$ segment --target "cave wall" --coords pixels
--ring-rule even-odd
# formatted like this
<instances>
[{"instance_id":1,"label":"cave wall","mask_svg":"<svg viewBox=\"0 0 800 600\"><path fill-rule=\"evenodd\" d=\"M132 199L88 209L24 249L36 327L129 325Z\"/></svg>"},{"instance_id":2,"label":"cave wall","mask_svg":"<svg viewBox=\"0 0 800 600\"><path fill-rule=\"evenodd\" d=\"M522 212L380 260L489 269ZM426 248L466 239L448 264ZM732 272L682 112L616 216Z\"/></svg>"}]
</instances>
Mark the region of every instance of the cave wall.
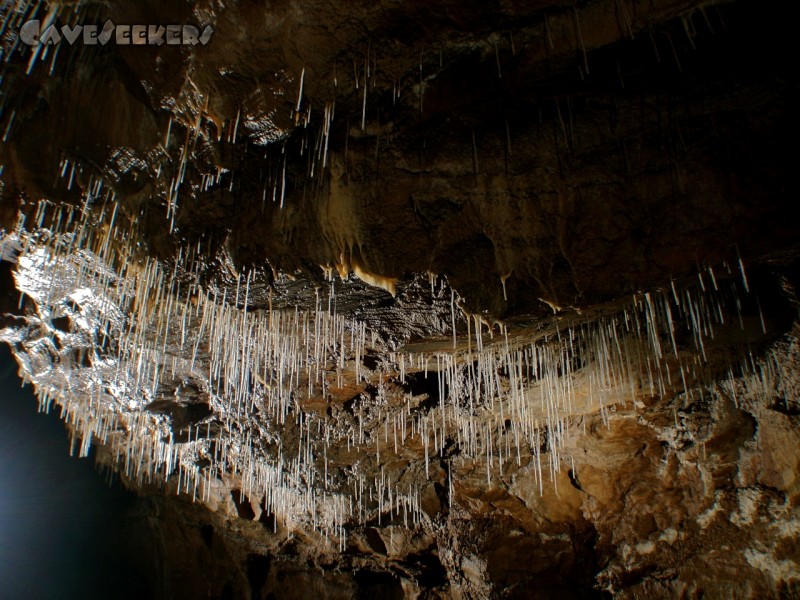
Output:
<instances>
[{"instance_id":1,"label":"cave wall","mask_svg":"<svg viewBox=\"0 0 800 600\"><path fill-rule=\"evenodd\" d=\"M788 10L778 2L692 0L458 3L147 2L60 7L59 22L194 22L215 28L209 45L192 47L63 46L37 61L5 35L0 119L2 331L44 406L60 405L82 453L93 443L129 486L152 497L152 508L132 542L153 555L153 572L142 574L167 598L409 597L793 597L798 591L797 253L798 215L791 185L798 91ZM312 361L280 349L257 365L248 359L279 346L275 339L316 348ZM7 27L60 5L43 3L1 13ZM303 365L303 378L284 377L283 354Z\"/></svg>"}]
</instances>

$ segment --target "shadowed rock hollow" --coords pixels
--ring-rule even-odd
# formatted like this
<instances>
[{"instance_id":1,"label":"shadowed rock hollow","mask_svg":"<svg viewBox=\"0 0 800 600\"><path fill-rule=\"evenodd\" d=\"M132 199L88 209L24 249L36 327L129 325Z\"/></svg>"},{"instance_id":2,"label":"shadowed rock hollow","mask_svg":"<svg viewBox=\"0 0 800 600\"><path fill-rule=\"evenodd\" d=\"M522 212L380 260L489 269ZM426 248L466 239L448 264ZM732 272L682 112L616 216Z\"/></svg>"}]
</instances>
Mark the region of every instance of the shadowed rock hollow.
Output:
<instances>
[{"instance_id":1,"label":"shadowed rock hollow","mask_svg":"<svg viewBox=\"0 0 800 600\"><path fill-rule=\"evenodd\" d=\"M563 2L318 3L203 0L199 2L3 3L0 178L1 338L9 344L43 406L59 405L80 453L92 446L131 488L153 496L153 509L131 544L159 543L148 580L168 598L551 598L792 597L800 593L800 481L798 271L799 217L792 184L798 89L788 8L777 2L676 0ZM63 24L188 23L215 29L207 46L23 46L15 34L30 17Z\"/></svg>"}]
</instances>

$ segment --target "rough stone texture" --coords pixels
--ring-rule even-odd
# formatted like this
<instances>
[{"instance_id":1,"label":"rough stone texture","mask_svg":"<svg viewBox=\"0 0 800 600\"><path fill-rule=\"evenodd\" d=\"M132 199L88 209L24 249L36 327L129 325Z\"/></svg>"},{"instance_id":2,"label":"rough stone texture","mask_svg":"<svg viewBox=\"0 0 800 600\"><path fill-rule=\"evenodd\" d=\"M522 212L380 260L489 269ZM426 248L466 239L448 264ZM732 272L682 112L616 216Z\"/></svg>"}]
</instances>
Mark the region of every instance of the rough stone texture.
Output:
<instances>
[{"instance_id":1,"label":"rough stone texture","mask_svg":"<svg viewBox=\"0 0 800 600\"><path fill-rule=\"evenodd\" d=\"M274 517L258 515L236 495L211 514L186 500L164 498L153 500L161 509L157 529L164 542L161 557L169 567L158 576L180 597L192 597L208 583L214 597L246 597L249 588L255 598L324 597L474 597L541 598L602 596L627 597L794 597L798 591L799 546L797 405L765 407L746 399L737 409L725 394L714 394L690 403L656 402L642 410L618 409L606 425L597 418L587 418L587 434L575 440L574 469L559 476L557 490L545 485L543 496L531 484L530 464L508 466L489 488L483 472L459 472L452 509L436 496L436 474L426 506L432 521L409 531L396 523L355 531L345 553L332 556L313 536L273 534ZM793 337L776 350L787 353L783 367L797 373L797 338ZM199 555L186 564L185 547L196 549ZM739 402L749 397L740 384Z\"/></svg>"},{"instance_id":2,"label":"rough stone texture","mask_svg":"<svg viewBox=\"0 0 800 600\"><path fill-rule=\"evenodd\" d=\"M62 157L80 162L79 185L98 169L113 183L130 215L146 223L142 234L155 254L169 255L179 240L201 240L209 257L223 244L238 268L269 263L274 270L320 273L316 265L340 265L395 279L426 270L446 275L472 308L503 317L549 310L538 298L563 306L585 306L690 273L696 264L729 258L735 246L747 258L796 242L795 211L787 196L788 155L780 151L796 128L791 107L796 95L783 20L750 2L715 5L667 1L643 5L609 0L575 6L541 4L400 9L390 4L268 7L255 2L222 8L212 3L157 9L141 2L116 3L98 18L132 23L154 14L164 21L194 19L217 26L213 43L190 52L167 47L154 51L116 47L101 53L75 50L49 78L44 67L25 77L22 60L7 67L5 110L16 109L15 135L4 150L6 196L78 198L77 186L68 194L66 177L52 186ZM191 155L179 194L174 236L165 218L168 189L179 170L187 138ZM324 169L319 158L323 107L335 104ZM203 174L216 174L227 168L219 183L201 192ZM255 125L275 130L266 146ZM508 302L503 300L500 277L507 277ZM302 72L303 90L300 112L295 111ZM284 209L269 201L284 195Z\"/></svg>"},{"instance_id":3,"label":"rough stone texture","mask_svg":"<svg viewBox=\"0 0 800 600\"><path fill-rule=\"evenodd\" d=\"M232 476L199 506L171 480L161 486L130 477L128 484L154 496L135 543L158 544L149 578L165 598L439 598L700 597L775 598L800 596L800 448L796 254L799 224L791 180L798 94L791 21L784 5L743 0L706 4L693 0L463 3L221 2L128 1L86 6L79 14L84 21L213 23L216 33L206 48L62 48L51 77L47 60L27 75L28 54L16 53L3 66L1 131L9 130L1 151L0 224L11 233L21 212L32 223L39 197L61 206L79 206L98 177L114 190L118 211L118 244L170 265L192 248L203 285L239 308L313 310L335 288L338 314L366 326L378 336L354 385L330 385L327 395L297 397L297 410L339 433L330 455L342 490L353 482L351 465L418 486L422 518L415 527L372 506L366 522L350 519L344 550L305 522L290 530ZM667 290L673 278L681 292L709 284L709 265L721 280L735 280L740 255L747 264L752 297L743 298L741 328L730 303L695 383L677 384L677 356L701 363L688 326L678 327L672 383L660 394L622 390L607 410L572 410L555 480L538 485L534 455L554 456L548 436L487 473L485 456L469 457L451 437L426 471L420 437L409 437L397 453L349 446L344 438L363 426L368 441L381 436L380 407L401 412L408 396L416 415L434 414L438 385L418 368L401 369L391 350L448 351L454 320L457 350L464 352L474 314L496 335L499 321L517 344L619 313L634 292ZM9 263L1 263L4 337L33 377L42 364L36 343L46 344L53 364L98 371L97 359L113 355L114 340L80 339L83 308L68 307L50 322L35 299L16 293ZM163 417L178 443L188 443L213 412L207 389L176 377L161 384L145 411ZM266 453L303 442L296 422L275 428L254 415ZM475 422L500 446L513 443L511 431L485 397ZM577 401L592 396L587 357L568 382ZM101 448L101 460L118 464L113 447ZM242 274L253 279L248 296L240 291Z\"/></svg>"}]
</instances>

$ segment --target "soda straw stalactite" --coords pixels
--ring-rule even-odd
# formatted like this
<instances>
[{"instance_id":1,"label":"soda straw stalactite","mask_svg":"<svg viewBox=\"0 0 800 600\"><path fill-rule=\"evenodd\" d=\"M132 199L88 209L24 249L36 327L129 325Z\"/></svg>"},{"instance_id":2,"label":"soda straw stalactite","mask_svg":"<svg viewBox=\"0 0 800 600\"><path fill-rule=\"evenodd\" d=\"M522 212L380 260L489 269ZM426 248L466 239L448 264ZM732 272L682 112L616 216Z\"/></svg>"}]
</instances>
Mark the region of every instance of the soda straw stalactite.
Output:
<instances>
[{"instance_id":1,"label":"soda straw stalactite","mask_svg":"<svg viewBox=\"0 0 800 600\"><path fill-rule=\"evenodd\" d=\"M420 488L439 471L439 462L447 458L448 502L458 502L452 475L468 465L479 466L489 487L510 464L519 468L528 456L540 495L556 484L565 465L574 472L573 446L579 418L596 413L608 425L617 409L633 411L643 398L698 397L710 392L733 400L757 398L764 405L789 382L777 348L761 358L747 352L714 375L711 365L720 332L726 327L745 328L742 310L746 302L757 306L758 333L768 331L764 313L747 279L744 261L737 256L738 276L719 277L731 267L704 268L693 281L637 294L589 320L577 314L531 330L499 329L482 316L461 311L455 290L450 290L450 323L445 350L410 351L386 346L365 323L339 312L333 270L313 309L273 305L271 287L268 308L250 305L263 286L256 271L237 273L227 286L202 281L203 259L195 246L179 248L170 262L141 256L130 242L137 238L135 223L123 214L112 193L93 183L79 208L42 201L28 207L14 231L2 233L1 256L15 263L16 286L36 304L37 337L27 339L17 358L36 389L42 411L58 405L74 436L73 451L84 457L94 443L109 449L121 473L140 484L157 483L201 502L233 487L249 498L263 498L263 507L286 531L305 523L344 547L346 523L398 518L413 526L426 517L419 505ZM402 484L389 478L384 466L402 457L416 461L418 476ZM205 408L185 423L177 422L173 411L199 402ZM60 175L66 179L80 164L64 158ZM365 368L364 358L371 353L383 356L380 366ZM333 396L353 389L352 402L339 405ZM0 333L7 340L18 334L9 328ZM466 332L456 329L461 317L466 317ZM433 295L437 278L429 275ZM350 474L342 480L342 464Z\"/></svg>"}]
</instances>

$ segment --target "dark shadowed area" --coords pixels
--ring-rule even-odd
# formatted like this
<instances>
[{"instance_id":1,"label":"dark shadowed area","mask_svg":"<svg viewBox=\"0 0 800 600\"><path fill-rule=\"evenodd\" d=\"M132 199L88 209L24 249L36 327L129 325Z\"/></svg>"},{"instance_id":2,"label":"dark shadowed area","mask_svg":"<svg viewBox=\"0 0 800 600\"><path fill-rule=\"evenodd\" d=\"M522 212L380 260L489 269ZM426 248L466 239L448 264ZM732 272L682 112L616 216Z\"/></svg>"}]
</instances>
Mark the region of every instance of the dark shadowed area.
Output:
<instances>
[{"instance_id":1,"label":"dark shadowed area","mask_svg":"<svg viewBox=\"0 0 800 600\"><path fill-rule=\"evenodd\" d=\"M131 533L130 516L141 510L143 501L122 489L118 482L110 486L95 468L93 459L80 459L68 456L69 438L67 430L56 414L40 414L30 386L23 388L17 374L17 367L7 346L0 344L0 599L149 598L152 594L137 572L137 562L145 557L136 557L126 542Z\"/></svg>"}]
</instances>

